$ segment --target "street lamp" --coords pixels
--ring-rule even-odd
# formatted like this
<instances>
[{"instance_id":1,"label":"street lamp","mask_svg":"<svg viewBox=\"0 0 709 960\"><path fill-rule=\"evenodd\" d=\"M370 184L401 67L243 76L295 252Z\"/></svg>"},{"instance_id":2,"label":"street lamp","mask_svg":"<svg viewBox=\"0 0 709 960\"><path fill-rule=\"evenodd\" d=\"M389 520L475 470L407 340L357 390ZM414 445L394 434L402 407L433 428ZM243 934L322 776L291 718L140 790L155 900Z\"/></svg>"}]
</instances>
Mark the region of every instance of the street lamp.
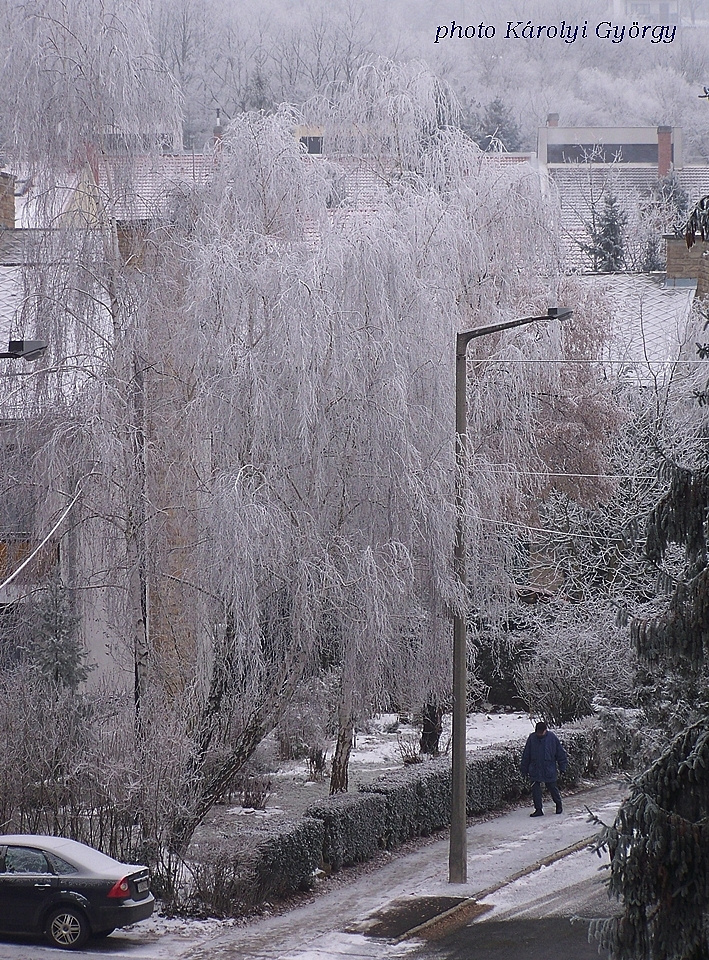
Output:
<instances>
[{"instance_id":1,"label":"street lamp","mask_svg":"<svg viewBox=\"0 0 709 960\"><path fill-rule=\"evenodd\" d=\"M28 361L34 361L40 358L45 352L47 348L47 343L43 341L24 340L9 341L8 351L0 352L0 358L21 359Z\"/></svg>"},{"instance_id":2,"label":"street lamp","mask_svg":"<svg viewBox=\"0 0 709 960\"><path fill-rule=\"evenodd\" d=\"M451 820L449 858L449 883L465 883L467 879L466 754L467 685L466 608L453 615L454 638L453 643L452 779ZM477 328L456 335L456 371L455 394L456 416L456 530L454 552L454 567L463 599L467 597L466 551L464 527L465 491L467 480L467 400L466 395L467 347L470 340L512 328L550 319L564 320L572 316L572 310L562 307L549 307L546 315L521 318Z\"/></svg>"}]
</instances>

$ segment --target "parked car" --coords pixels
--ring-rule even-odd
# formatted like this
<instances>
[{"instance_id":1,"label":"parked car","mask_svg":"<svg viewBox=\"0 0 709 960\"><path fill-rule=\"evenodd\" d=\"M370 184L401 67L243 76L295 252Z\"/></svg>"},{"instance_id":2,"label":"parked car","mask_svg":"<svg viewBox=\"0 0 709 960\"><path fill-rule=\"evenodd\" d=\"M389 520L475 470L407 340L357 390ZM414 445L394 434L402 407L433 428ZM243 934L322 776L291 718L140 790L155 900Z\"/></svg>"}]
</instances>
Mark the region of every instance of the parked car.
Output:
<instances>
[{"instance_id":1,"label":"parked car","mask_svg":"<svg viewBox=\"0 0 709 960\"><path fill-rule=\"evenodd\" d=\"M79 949L90 936L108 936L114 929L135 923L150 916L154 906L147 867L124 864L84 844L65 838L28 835L0 835L0 930L7 933L44 934L51 944L66 949Z\"/></svg>"}]
</instances>

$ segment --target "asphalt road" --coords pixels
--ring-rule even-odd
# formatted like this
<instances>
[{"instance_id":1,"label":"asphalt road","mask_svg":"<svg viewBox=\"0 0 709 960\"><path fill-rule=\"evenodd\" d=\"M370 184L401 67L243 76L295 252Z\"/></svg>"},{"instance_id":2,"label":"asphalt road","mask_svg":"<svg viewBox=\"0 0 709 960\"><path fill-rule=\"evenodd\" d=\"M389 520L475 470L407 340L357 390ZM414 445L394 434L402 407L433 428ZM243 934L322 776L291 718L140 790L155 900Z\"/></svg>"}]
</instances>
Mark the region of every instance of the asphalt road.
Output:
<instances>
[{"instance_id":1,"label":"asphalt road","mask_svg":"<svg viewBox=\"0 0 709 960\"><path fill-rule=\"evenodd\" d=\"M607 897L600 861L586 851L581 851L502 888L483 902L490 910L479 918L456 929L445 931L410 956L416 960L596 960L599 956L596 941L588 942L589 919L610 917L618 909Z\"/></svg>"}]
</instances>

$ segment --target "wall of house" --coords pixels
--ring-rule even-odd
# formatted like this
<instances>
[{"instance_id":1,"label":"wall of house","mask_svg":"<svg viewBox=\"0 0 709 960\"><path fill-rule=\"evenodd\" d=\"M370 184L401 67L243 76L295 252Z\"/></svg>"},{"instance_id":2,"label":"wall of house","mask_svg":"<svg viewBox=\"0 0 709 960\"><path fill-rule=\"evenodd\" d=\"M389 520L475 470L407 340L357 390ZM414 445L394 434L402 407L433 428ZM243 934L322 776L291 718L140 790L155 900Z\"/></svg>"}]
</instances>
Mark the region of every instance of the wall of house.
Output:
<instances>
[{"instance_id":1,"label":"wall of house","mask_svg":"<svg viewBox=\"0 0 709 960\"><path fill-rule=\"evenodd\" d=\"M698 280L700 268L706 261L704 255L709 249L709 242L698 241L688 250L684 238L668 238L666 242L667 246L667 262L666 275L668 279Z\"/></svg>"},{"instance_id":2,"label":"wall of house","mask_svg":"<svg viewBox=\"0 0 709 960\"><path fill-rule=\"evenodd\" d=\"M15 178L9 174L0 171L0 228L11 229L15 229Z\"/></svg>"},{"instance_id":3,"label":"wall of house","mask_svg":"<svg viewBox=\"0 0 709 960\"><path fill-rule=\"evenodd\" d=\"M705 256L700 262L700 266L697 284L697 289L696 294L697 298L701 299L709 296L709 256ZM702 246L708 247L707 243Z\"/></svg>"},{"instance_id":4,"label":"wall of house","mask_svg":"<svg viewBox=\"0 0 709 960\"><path fill-rule=\"evenodd\" d=\"M559 127L557 114L549 114L546 126L538 128L537 152L541 164L598 163L656 167L660 177L666 176L671 169L680 170L683 166L683 141L681 128L668 126L644 127Z\"/></svg>"},{"instance_id":5,"label":"wall of house","mask_svg":"<svg viewBox=\"0 0 709 960\"><path fill-rule=\"evenodd\" d=\"M696 297L701 298L709 296L709 241L698 240L688 250L684 238L666 238L667 261L666 276L668 281L685 280L697 280Z\"/></svg>"}]
</instances>

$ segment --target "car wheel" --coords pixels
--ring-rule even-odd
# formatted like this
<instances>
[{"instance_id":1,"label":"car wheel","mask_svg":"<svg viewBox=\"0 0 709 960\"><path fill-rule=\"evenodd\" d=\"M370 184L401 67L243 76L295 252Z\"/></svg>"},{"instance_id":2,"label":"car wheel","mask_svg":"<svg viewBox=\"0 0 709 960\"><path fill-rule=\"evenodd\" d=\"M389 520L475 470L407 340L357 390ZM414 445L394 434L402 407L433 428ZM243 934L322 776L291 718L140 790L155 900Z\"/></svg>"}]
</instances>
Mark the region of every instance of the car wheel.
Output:
<instances>
[{"instance_id":1,"label":"car wheel","mask_svg":"<svg viewBox=\"0 0 709 960\"><path fill-rule=\"evenodd\" d=\"M45 929L45 934L50 943L58 947L66 949L78 949L85 943L89 936L90 930L85 916L81 910L70 906L66 906L52 911L48 916Z\"/></svg>"}]
</instances>

